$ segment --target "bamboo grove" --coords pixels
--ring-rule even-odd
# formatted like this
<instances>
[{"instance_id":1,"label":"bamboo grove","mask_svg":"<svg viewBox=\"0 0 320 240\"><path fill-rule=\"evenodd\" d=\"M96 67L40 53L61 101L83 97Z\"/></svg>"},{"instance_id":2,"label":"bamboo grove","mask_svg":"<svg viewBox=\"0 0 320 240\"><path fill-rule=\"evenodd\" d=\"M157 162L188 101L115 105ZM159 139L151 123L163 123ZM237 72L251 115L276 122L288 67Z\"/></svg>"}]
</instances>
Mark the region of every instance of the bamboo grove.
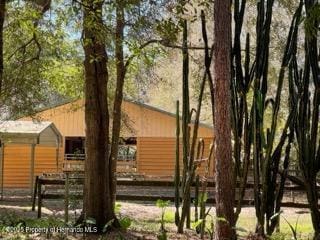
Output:
<instances>
[{"instance_id":1,"label":"bamboo grove","mask_svg":"<svg viewBox=\"0 0 320 240\"><path fill-rule=\"evenodd\" d=\"M320 4L314 0L302 0L296 4L286 38L286 42L281 51L280 64L276 69L276 78L270 74L270 49L274 9L276 4L274 0L261 0L256 2L255 33L247 33L243 26L246 13L249 3L245 0L234 0L233 5L233 18L234 22L232 52L232 77L230 82L232 123L234 184L237 185L235 209L235 225L240 213L248 182L253 181L253 192L257 223L256 228L256 234L263 237L271 235L276 229L279 224L281 205L284 194L285 181L289 180L304 187L309 205L315 235L313 239L320 239L320 212L318 208L317 176L320 168L319 114L320 96L320 78L318 37L320 18ZM205 17L203 11L201 17L204 48L204 65L203 78L201 82L197 109L190 110L189 97L188 75L189 67L187 40L188 36L187 21L183 22L183 42L182 46L183 68L182 137L180 132L179 101L177 105L177 142L175 178L176 194L175 202L176 210L176 224L179 232L183 232L183 228L186 220L186 227L190 229L190 212L191 206L190 195L192 182L196 182L194 202L195 212L195 220L203 220L197 230L203 238L203 229L206 213L204 200L207 189L206 176L195 176L195 170L203 159L208 168L213 157L211 145L209 156L203 156L203 142L197 140L197 129L201 108L201 104L206 82L212 94L214 86L210 70L211 59L214 46L208 46ZM290 176L288 167L295 165L298 170L298 176ZM179 165L180 153L179 148L182 140L182 166ZM211 93L211 104L219 104ZM194 128L191 134L190 123L194 119ZM197 211L200 206L200 217Z\"/></svg>"}]
</instances>

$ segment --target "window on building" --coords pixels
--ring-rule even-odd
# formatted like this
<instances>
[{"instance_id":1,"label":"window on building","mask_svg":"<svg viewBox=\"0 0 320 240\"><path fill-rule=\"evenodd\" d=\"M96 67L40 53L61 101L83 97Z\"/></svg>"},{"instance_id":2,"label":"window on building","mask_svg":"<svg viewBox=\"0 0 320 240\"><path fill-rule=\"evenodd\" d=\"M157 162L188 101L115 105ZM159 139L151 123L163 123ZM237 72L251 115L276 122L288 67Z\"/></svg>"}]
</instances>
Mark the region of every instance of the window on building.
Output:
<instances>
[{"instance_id":1,"label":"window on building","mask_svg":"<svg viewBox=\"0 0 320 240\"><path fill-rule=\"evenodd\" d=\"M85 158L85 138L83 137L66 137L65 140L65 156L66 160L84 160Z\"/></svg>"},{"instance_id":2,"label":"window on building","mask_svg":"<svg viewBox=\"0 0 320 240\"><path fill-rule=\"evenodd\" d=\"M118 160L123 161L132 161L136 160L136 154L137 150L136 145L137 142L135 137L131 137L129 138L121 138L119 142L118 156Z\"/></svg>"},{"instance_id":3,"label":"window on building","mask_svg":"<svg viewBox=\"0 0 320 240\"><path fill-rule=\"evenodd\" d=\"M68 160L84 160L85 158L85 138L83 137L66 137L65 140L65 159ZM119 144L118 155L118 160L123 161L134 161L136 158L136 154L137 150L136 145L136 138L131 137L133 138L120 138Z\"/></svg>"}]
</instances>

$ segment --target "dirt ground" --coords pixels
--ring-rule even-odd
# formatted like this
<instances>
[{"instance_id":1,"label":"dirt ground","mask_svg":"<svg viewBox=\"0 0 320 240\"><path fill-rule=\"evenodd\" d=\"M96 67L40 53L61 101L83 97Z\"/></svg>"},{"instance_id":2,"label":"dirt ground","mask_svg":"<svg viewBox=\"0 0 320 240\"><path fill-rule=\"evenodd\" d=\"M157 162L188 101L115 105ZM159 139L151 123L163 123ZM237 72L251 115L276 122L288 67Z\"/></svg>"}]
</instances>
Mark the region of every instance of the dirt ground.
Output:
<instances>
[{"instance_id":1,"label":"dirt ground","mask_svg":"<svg viewBox=\"0 0 320 240\"><path fill-rule=\"evenodd\" d=\"M157 239L157 234L159 233L160 223L161 209L155 206L155 202L125 202L120 202L119 213L120 217L127 217L132 219L132 224L128 231L106 236L104 239L122 239L118 237L121 235L123 239ZM22 218L37 219L37 211L31 211L31 200L29 191L25 190L11 190L6 192L4 198L0 203L0 216L9 215L14 215ZM309 211L305 209L283 208L283 218L281 222L281 230L290 233L289 227L286 222L287 221L294 225L298 222L298 231L302 239L308 239L312 234L312 230ZM166 211L166 229L168 232L168 239L200 239L192 230L187 231L182 235L176 234L176 228L174 222L174 208L171 204ZM64 201L62 200L44 200L43 204L42 213L43 218L49 218L51 217L64 219ZM253 207L243 207L238 223L239 227L246 229L248 233L254 230L255 224L255 211ZM72 221L79 215L81 207L81 202L77 201L71 203L71 209L69 212L69 219ZM67 239L81 239L83 235L69 235ZM40 235L35 235L30 239L41 239ZM211 210L211 213L214 217L214 210Z\"/></svg>"}]
</instances>

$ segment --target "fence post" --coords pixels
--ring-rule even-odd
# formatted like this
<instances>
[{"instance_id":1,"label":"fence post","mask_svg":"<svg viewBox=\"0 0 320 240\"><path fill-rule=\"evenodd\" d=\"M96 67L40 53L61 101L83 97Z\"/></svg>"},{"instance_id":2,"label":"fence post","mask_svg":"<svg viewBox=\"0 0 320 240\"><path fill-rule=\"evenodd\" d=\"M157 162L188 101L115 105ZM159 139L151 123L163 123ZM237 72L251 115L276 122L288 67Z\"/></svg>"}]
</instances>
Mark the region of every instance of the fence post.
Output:
<instances>
[{"instance_id":1,"label":"fence post","mask_svg":"<svg viewBox=\"0 0 320 240\"><path fill-rule=\"evenodd\" d=\"M68 223L68 215L69 199L69 172L66 172L65 187L65 223Z\"/></svg>"}]
</instances>

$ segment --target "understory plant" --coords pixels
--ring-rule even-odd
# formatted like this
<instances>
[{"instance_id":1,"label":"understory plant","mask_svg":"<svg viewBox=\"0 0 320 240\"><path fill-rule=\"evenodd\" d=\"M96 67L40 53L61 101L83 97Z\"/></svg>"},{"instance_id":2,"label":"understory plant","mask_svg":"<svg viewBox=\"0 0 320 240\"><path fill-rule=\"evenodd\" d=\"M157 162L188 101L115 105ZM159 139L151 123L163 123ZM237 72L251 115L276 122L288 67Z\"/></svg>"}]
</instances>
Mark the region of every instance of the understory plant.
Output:
<instances>
[{"instance_id":1,"label":"understory plant","mask_svg":"<svg viewBox=\"0 0 320 240\"><path fill-rule=\"evenodd\" d=\"M209 208L203 217L199 219L192 224L192 227L197 230L195 231L200 231L201 237L201 239L204 239L204 236L206 232L208 233L210 240L213 240L214 236L214 230L215 224L214 226L215 219L213 215L209 214L211 208ZM207 219L208 217L209 219L209 220Z\"/></svg>"},{"instance_id":2,"label":"understory plant","mask_svg":"<svg viewBox=\"0 0 320 240\"><path fill-rule=\"evenodd\" d=\"M132 219L131 219L127 216L123 216L121 213L121 205L120 203L116 203L115 206L115 213L117 214L119 223L120 223L120 226L122 230L126 230L130 227L132 223Z\"/></svg>"},{"instance_id":3,"label":"understory plant","mask_svg":"<svg viewBox=\"0 0 320 240\"><path fill-rule=\"evenodd\" d=\"M161 240L166 240L167 238L167 230L165 228L165 218L166 208L169 206L170 202L171 201L166 201L159 199L158 199L156 203L156 206L161 209L160 227L160 230L158 235L157 236L158 239Z\"/></svg>"},{"instance_id":4,"label":"understory plant","mask_svg":"<svg viewBox=\"0 0 320 240\"><path fill-rule=\"evenodd\" d=\"M276 215L273 215L271 219L277 218L281 216L287 224L288 225L292 235L292 238L290 239L297 240L298 240L298 223L300 215L299 217L299 214L296 220L295 225L292 224L282 215L283 211L279 211L281 212L274 214Z\"/></svg>"}]
</instances>

